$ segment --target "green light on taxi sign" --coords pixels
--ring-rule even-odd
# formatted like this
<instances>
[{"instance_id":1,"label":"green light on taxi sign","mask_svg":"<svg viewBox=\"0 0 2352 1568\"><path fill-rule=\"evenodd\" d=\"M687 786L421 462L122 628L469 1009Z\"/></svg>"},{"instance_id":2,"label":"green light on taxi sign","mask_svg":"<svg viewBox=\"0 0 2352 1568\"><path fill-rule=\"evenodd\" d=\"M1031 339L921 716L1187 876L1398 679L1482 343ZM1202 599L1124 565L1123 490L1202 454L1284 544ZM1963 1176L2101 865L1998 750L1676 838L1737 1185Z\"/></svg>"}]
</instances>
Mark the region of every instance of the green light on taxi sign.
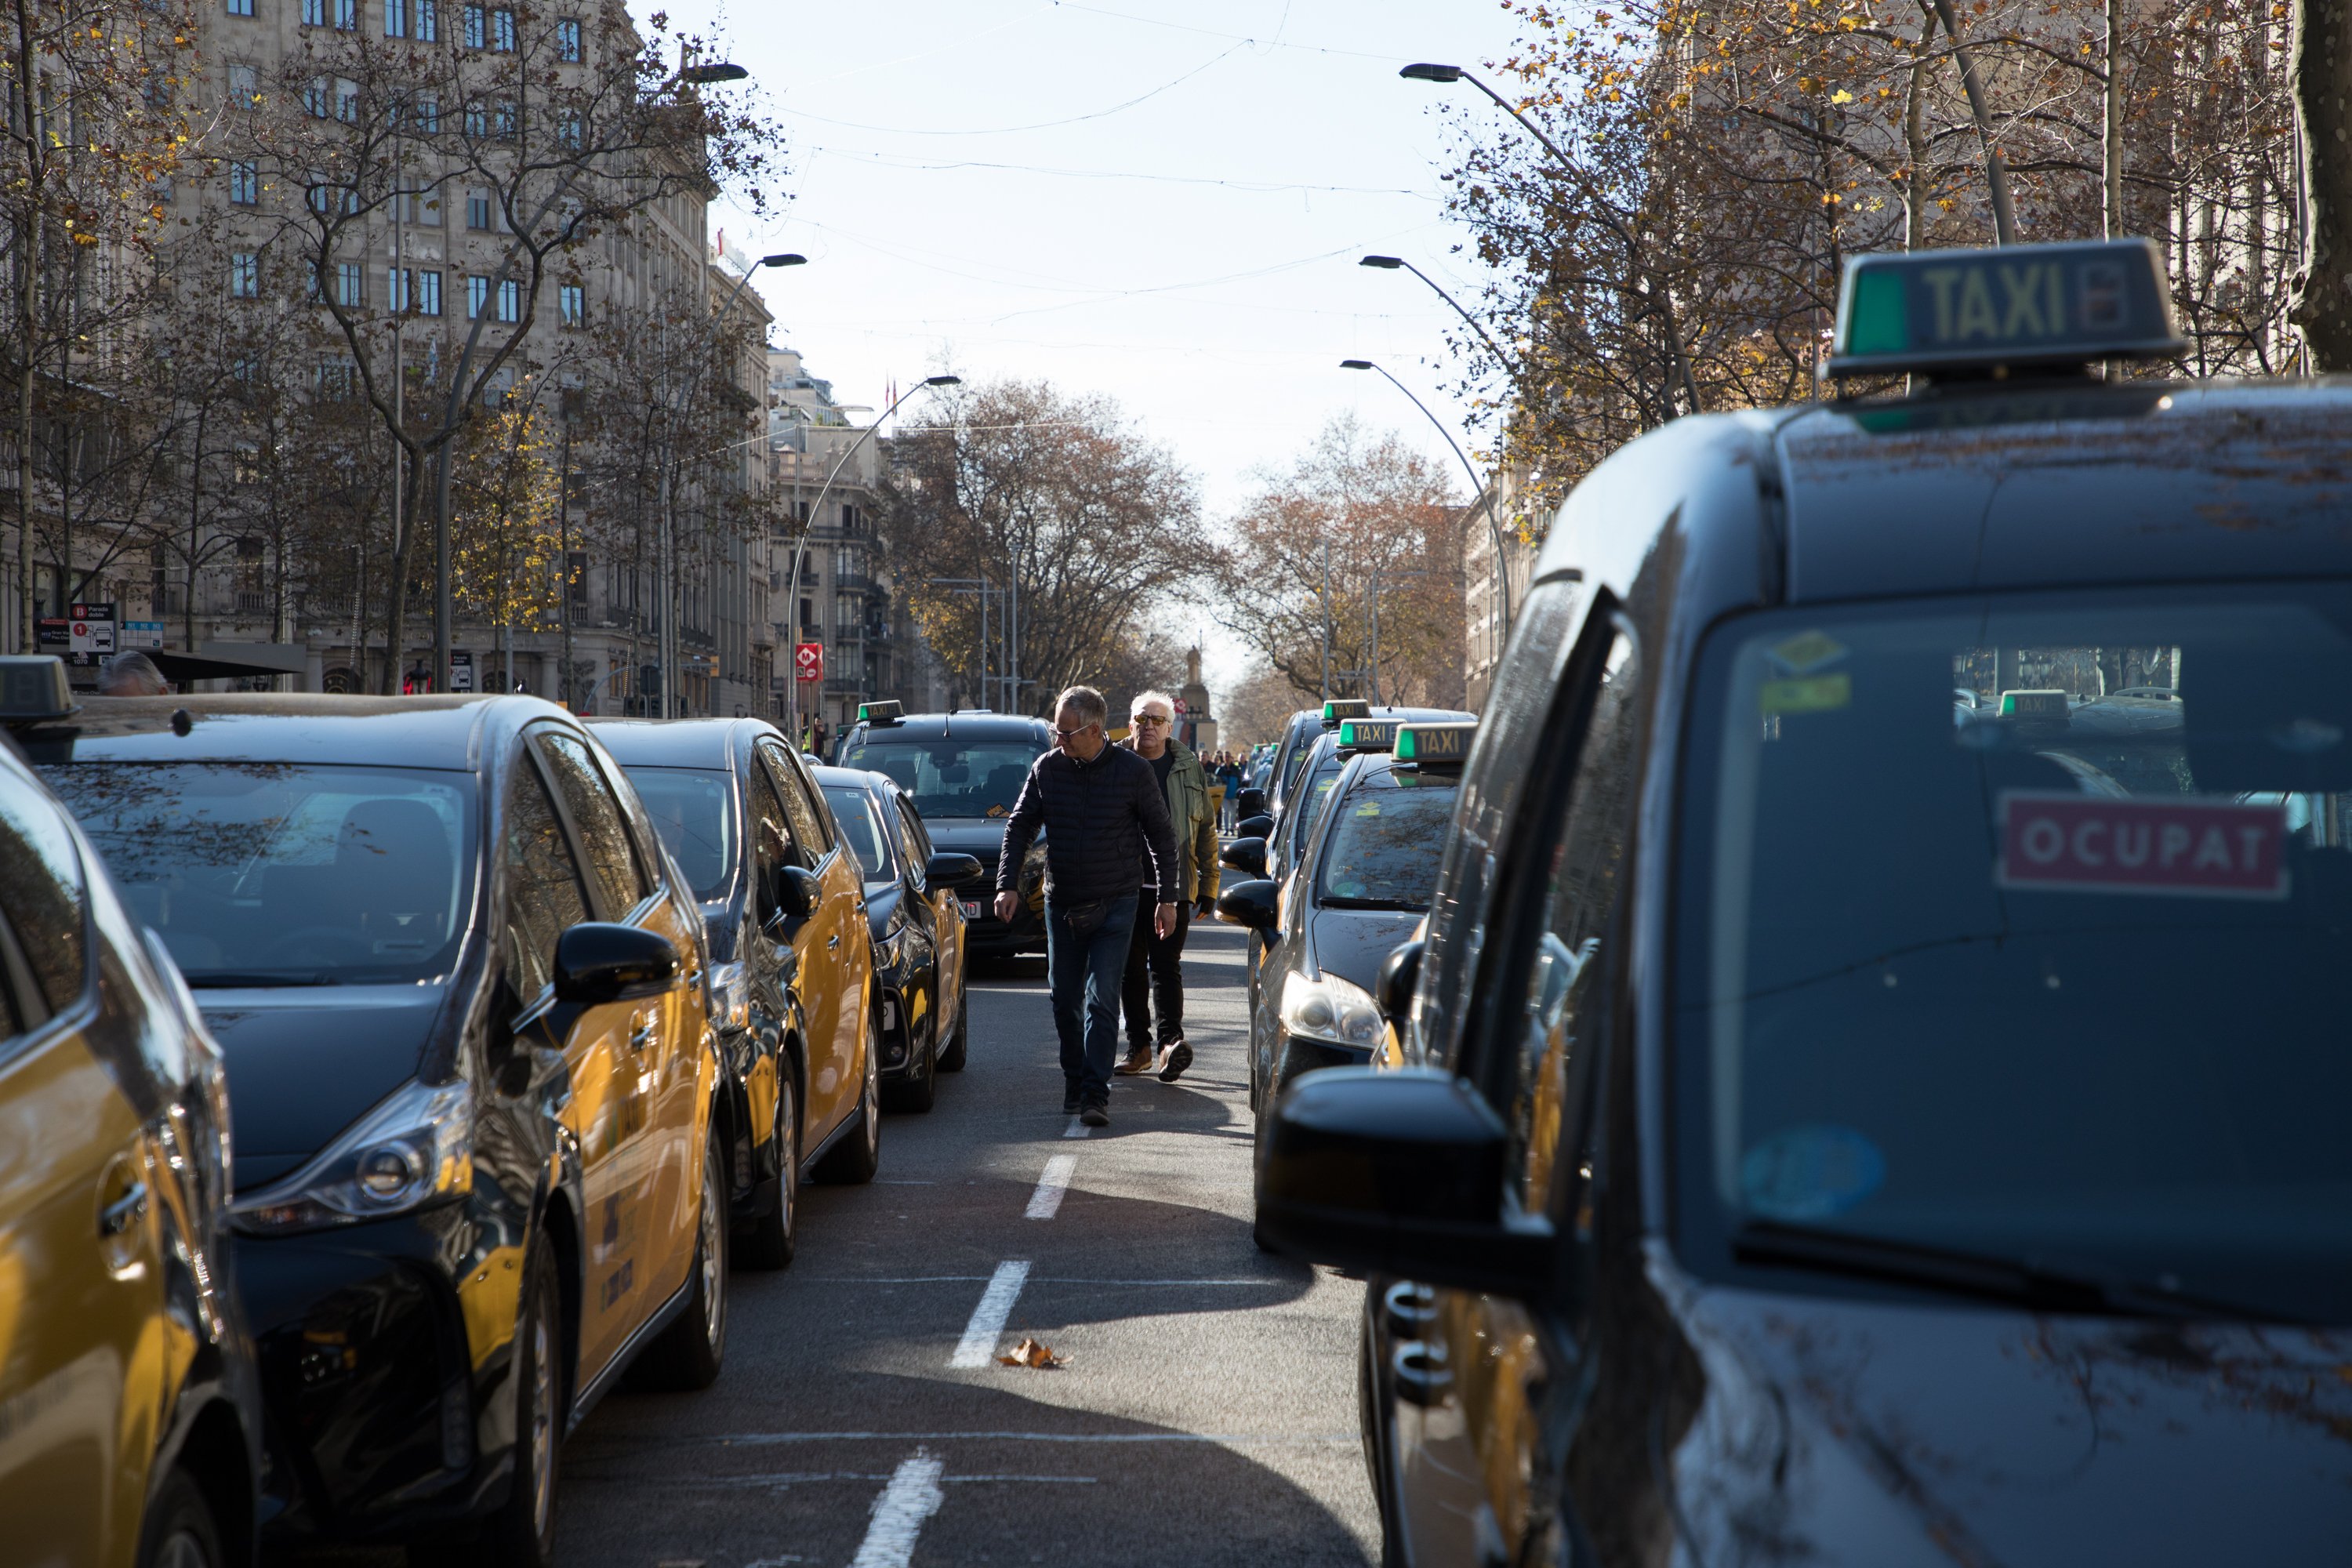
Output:
<instances>
[{"instance_id":1,"label":"green light on taxi sign","mask_svg":"<svg viewBox=\"0 0 2352 1568\"><path fill-rule=\"evenodd\" d=\"M887 725L898 723L903 717L903 703L896 700L877 700L860 703L857 714L858 722L875 725Z\"/></svg>"},{"instance_id":2,"label":"green light on taxi sign","mask_svg":"<svg viewBox=\"0 0 2352 1568\"><path fill-rule=\"evenodd\" d=\"M1368 699L1328 700L1323 706L1322 725L1326 728L1335 728L1344 721L1370 717L1371 705Z\"/></svg>"},{"instance_id":3,"label":"green light on taxi sign","mask_svg":"<svg viewBox=\"0 0 2352 1568\"><path fill-rule=\"evenodd\" d=\"M1467 760L1477 731L1476 722L1454 721L1402 724L1397 727L1391 748L1396 761L1426 767L1460 766Z\"/></svg>"},{"instance_id":4,"label":"green light on taxi sign","mask_svg":"<svg viewBox=\"0 0 2352 1568\"><path fill-rule=\"evenodd\" d=\"M1338 748L1343 751L1385 751L1390 749L1399 728L1397 721L1344 720L1339 727Z\"/></svg>"},{"instance_id":5,"label":"green light on taxi sign","mask_svg":"<svg viewBox=\"0 0 2352 1568\"><path fill-rule=\"evenodd\" d=\"M2084 363L2100 360L2170 357L2184 351L2156 247L2145 238L1864 256L1850 259L1843 280L1832 353L1825 369L1831 377Z\"/></svg>"}]
</instances>

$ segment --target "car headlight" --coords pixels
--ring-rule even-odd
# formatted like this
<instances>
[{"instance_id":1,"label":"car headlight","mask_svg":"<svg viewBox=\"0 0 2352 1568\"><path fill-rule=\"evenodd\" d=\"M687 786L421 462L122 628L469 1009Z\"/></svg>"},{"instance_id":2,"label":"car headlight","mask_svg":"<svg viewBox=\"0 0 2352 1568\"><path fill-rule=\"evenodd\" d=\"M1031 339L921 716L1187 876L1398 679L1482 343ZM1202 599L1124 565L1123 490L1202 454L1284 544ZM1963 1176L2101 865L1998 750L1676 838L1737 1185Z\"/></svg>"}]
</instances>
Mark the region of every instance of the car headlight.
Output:
<instances>
[{"instance_id":1,"label":"car headlight","mask_svg":"<svg viewBox=\"0 0 2352 1568\"><path fill-rule=\"evenodd\" d=\"M712 965L709 972L709 1008L712 1022L721 1028L741 1030L750 1026L751 1006L748 967L743 962Z\"/></svg>"},{"instance_id":2,"label":"car headlight","mask_svg":"<svg viewBox=\"0 0 2352 1568\"><path fill-rule=\"evenodd\" d=\"M1359 1049L1376 1050L1380 1046L1386 1022L1372 996L1361 988L1333 974L1312 978L1293 970L1286 975L1280 1007L1280 1020L1286 1033Z\"/></svg>"},{"instance_id":3,"label":"car headlight","mask_svg":"<svg viewBox=\"0 0 2352 1568\"><path fill-rule=\"evenodd\" d=\"M413 1080L358 1121L294 1177L231 1207L232 1223L249 1235L278 1235L344 1225L405 1213L470 1191L473 1173L471 1144L473 1111L471 1088L463 1080L436 1087Z\"/></svg>"}]
</instances>

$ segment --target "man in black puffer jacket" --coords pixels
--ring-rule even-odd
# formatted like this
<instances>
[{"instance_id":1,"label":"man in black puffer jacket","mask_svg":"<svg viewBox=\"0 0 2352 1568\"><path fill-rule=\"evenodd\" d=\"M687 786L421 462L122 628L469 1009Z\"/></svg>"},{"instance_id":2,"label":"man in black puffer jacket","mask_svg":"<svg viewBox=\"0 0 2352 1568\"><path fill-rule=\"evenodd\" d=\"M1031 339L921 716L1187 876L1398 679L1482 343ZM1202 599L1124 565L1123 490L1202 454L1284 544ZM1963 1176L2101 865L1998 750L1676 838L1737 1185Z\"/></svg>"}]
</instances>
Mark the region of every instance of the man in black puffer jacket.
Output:
<instances>
[{"instance_id":1,"label":"man in black puffer jacket","mask_svg":"<svg viewBox=\"0 0 2352 1568\"><path fill-rule=\"evenodd\" d=\"M1108 744L1106 698L1093 687L1075 686L1060 694L1055 712L1055 746L1034 763L1007 822L996 877L998 917L1010 922L1020 906L1019 878L1025 856L1042 826L1046 834L1045 912L1050 989L1066 1082L1064 1110L1077 1112L1087 1126L1106 1126L1122 981L1138 901L1135 890L1137 872L1148 855L1157 889L1155 931L1163 937L1174 928L1181 880L1165 795L1151 764L1129 750Z\"/></svg>"}]
</instances>

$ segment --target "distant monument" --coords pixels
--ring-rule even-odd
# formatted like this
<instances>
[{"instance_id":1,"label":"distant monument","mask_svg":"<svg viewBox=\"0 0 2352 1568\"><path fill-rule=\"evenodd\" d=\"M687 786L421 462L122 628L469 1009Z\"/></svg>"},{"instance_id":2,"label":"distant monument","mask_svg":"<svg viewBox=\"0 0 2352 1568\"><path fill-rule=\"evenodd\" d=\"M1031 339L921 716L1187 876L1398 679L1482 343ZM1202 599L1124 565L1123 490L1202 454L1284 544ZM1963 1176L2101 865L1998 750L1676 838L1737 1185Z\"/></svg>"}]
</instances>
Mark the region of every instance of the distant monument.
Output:
<instances>
[{"instance_id":1,"label":"distant monument","mask_svg":"<svg viewBox=\"0 0 2352 1568\"><path fill-rule=\"evenodd\" d=\"M1196 752L1212 753L1217 747L1218 725L1211 711L1209 694L1202 678L1202 651L1196 644L1186 654L1187 678L1179 694L1182 712L1176 727L1180 740Z\"/></svg>"}]
</instances>

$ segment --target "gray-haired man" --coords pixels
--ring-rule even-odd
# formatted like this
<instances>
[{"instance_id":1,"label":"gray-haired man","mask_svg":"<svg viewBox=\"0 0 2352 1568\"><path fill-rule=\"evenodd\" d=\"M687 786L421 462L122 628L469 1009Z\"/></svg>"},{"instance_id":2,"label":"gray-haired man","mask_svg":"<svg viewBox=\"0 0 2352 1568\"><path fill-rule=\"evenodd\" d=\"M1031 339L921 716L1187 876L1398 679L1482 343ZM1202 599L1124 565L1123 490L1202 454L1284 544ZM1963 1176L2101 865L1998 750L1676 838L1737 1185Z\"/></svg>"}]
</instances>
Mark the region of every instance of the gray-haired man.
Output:
<instances>
[{"instance_id":1,"label":"gray-haired man","mask_svg":"<svg viewBox=\"0 0 2352 1568\"><path fill-rule=\"evenodd\" d=\"M1181 881L1167 804L1151 765L1133 752L1108 743L1106 699L1092 687L1075 686L1062 692L1055 706L1055 746L1034 763L1007 821L996 877L998 918L1010 921L1019 908L1019 877L1027 852L1041 826L1046 831L1045 909L1049 981L1066 1086L1064 1107L1090 1126L1107 1125L1109 1082L1116 1053L1121 983L1137 906L1137 872L1148 854L1158 890L1153 926L1161 935L1175 928Z\"/></svg>"}]
</instances>

